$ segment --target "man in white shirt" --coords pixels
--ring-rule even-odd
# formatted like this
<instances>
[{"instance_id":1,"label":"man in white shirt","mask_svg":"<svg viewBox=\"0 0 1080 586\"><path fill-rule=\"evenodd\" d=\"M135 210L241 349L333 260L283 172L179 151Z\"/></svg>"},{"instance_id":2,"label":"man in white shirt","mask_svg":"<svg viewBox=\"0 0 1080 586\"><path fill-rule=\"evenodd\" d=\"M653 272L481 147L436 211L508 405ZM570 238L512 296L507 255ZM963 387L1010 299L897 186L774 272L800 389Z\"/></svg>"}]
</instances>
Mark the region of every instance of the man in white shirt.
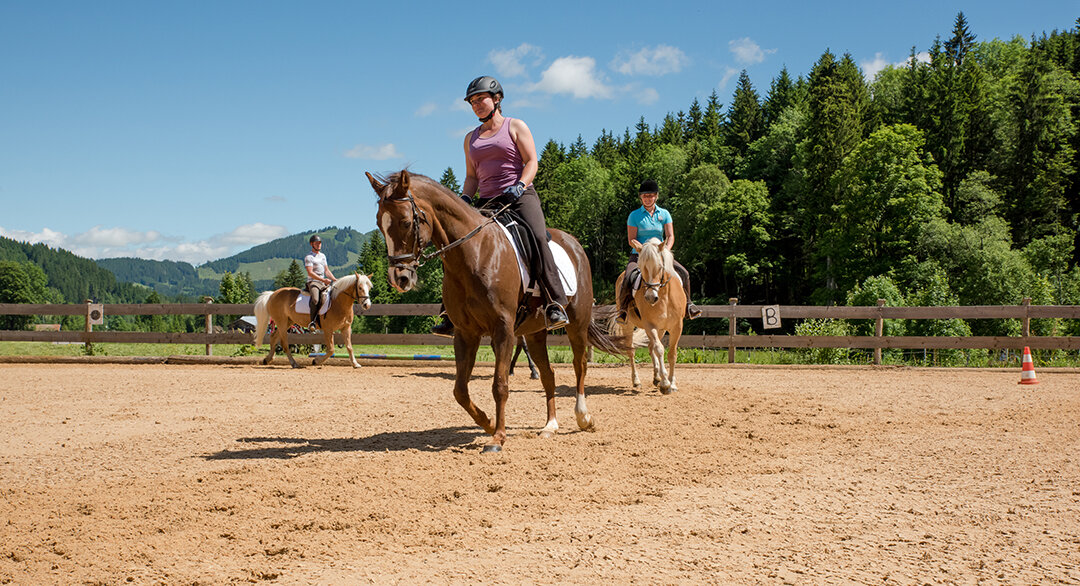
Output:
<instances>
[{"instance_id":1,"label":"man in white shirt","mask_svg":"<svg viewBox=\"0 0 1080 586\"><path fill-rule=\"evenodd\" d=\"M309 306L311 321L308 328L318 328L318 314L321 298L324 293L336 278L329 269L326 256L321 252L321 238L316 234L308 238L312 248L310 253L305 256L304 262L308 277L305 288L309 295Z\"/></svg>"}]
</instances>

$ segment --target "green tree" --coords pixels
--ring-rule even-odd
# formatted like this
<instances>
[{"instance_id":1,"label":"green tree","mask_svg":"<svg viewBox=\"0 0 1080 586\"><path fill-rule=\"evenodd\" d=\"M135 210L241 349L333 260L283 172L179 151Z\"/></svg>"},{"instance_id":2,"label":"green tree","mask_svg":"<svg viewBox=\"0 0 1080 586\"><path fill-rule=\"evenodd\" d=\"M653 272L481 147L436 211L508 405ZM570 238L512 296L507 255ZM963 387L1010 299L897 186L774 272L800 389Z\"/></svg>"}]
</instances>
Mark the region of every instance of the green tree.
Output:
<instances>
[{"instance_id":1,"label":"green tree","mask_svg":"<svg viewBox=\"0 0 1080 586\"><path fill-rule=\"evenodd\" d=\"M816 264L817 271L826 272L818 282L835 283L837 289L846 290L868 276L884 274L897 264L916 257L923 228L943 214L940 173L923 150L924 140L921 132L909 124L880 128L850 154L834 176L831 185L837 196L819 254L831 260ZM826 302L834 300L829 291L818 291L818 300Z\"/></svg>"},{"instance_id":2,"label":"green tree","mask_svg":"<svg viewBox=\"0 0 1080 586\"><path fill-rule=\"evenodd\" d=\"M764 127L764 121L762 109L756 92L745 69L741 73L734 93L732 103L727 116L727 120L723 127L726 144L732 148L737 161L744 157L751 143L760 138Z\"/></svg>"},{"instance_id":3,"label":"green tree","mask_svg":"<svg viewBox=\"0 0 1080 586\"><path fill-rule=\"evenodd\" d=\"M0 303L60 303L58 292L47 287L47 279L43 270L35 264L30 262L5 261L0 261ZM0 315L0 329L9 330L19 330L24 329L34 322L34 316L18 315Z\"/></svg>"},{"instance_id":4,"label":"green tree","mask_svg":"<svg viewBox=\"0 0 1080 586\"><path fill-rule=\"evenodd\" d=\"M447 167L439 180L439 183L451 190L456 194L461 194L461 186L458 181L452 167Z\"/></svg>"},{"instance_id":5,"label":"green tree","mask_svg":"<svg viewBox=\"0 0 1080 586\"><path fill-rule=\"evenodd\" d=\"M303 290L307 280L307 276L306 271L302 268L297 260L293 259L287 269L280 272L276 275L273 284L274 290L284 287L295 287Z\"/></svg>"}]
</instances>

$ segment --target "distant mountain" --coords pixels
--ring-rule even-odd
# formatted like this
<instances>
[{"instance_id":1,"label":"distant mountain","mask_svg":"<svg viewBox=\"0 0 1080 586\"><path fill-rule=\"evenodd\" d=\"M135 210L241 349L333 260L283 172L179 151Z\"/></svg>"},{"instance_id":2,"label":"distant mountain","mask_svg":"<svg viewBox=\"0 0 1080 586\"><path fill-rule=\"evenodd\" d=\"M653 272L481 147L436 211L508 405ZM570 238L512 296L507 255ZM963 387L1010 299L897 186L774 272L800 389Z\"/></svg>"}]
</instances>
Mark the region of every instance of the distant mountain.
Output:
<instances>
[{"instance_id":1,"label":"distant mountain","mask_svg":"<svg viewBox=\"0 0 1080 586\"><path fill-rule=\"evenodd\" d=\"M62 249L55 249L41 243L31 244L0 236L0 259L25 263L30 262L41 268L47 277L47 285L59 291L66 303L81 303L88 299L99 302L114 303L134 303L144 301L149 292L147 288L117 279L114 273L98 265L93 260L84 258Z\"/></svg>"},{"instance_id":2,"label":"distant mountain","mask_svg":"<svg viewBox=\"0 0 1080 586\"><path fill-rule=\"evenodd\" d=\"M125 257L96 260L97 265L110 271L115 275L117 280L140 284L151 288L167 298L174 298L180 296L190 297L213 296L218 294L218 281L201 279L196 268L191 263L175 261L162 261Z\"/></svg>"},{"instance_id":3,"label":"distant mountain","mask_svg":"<svg viewBox=\"0 0 1080 586\"><path fill-rule=\"evenodd\" d=\"M65 250L51 248L43 244L29 244L0 236L0 259L34 263L43 269L48 278L48 286L58 289L68 303L80 303L87 299L104 302L121 303L143 303L151 288L167 299L187 299L218 295L221 277L225 272L250 274L257 291L271 289L276 276L288 268L293 259L301 263L310 249L308 240L313 231L283 237L257 246L233 256L206 263L197 267L185 262L152 260L133 258L85 259ZM316 232L323 240L322 250L336 276L355 270L361 248L376 232L361 233L350 228L327 227Z\"/></svg>"},{"instance_id":4,"label":"distant mountain","mask_svg":"<svg viewBox=\"0 0 1080 586\"><path fill-rule=\"evenodd\" d=\"M362 246L376 234L377 230L361 233L349 227L328 227L317 231L294 234L259 245L233 256L206 263L197 267L198 277L218 283L225 272L250 274L257 290L271 289L273 280L278 274L287 269L293 260L302 264L304 256L310 251L309 237L317 233L323 241L322 252L326 255L331 271L336 275L352 271L356 266Z\"/></svg>"}]
</instances>

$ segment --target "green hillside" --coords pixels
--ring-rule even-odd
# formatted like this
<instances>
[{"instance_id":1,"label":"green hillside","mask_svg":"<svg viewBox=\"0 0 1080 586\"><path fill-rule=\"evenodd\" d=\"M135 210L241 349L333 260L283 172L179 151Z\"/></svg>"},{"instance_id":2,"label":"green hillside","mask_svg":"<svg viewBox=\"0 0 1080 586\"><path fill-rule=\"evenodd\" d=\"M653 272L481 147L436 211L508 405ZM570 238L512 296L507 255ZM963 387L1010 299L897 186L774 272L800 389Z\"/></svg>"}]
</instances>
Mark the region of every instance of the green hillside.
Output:
<instances>
[{"instance_id":1,"label":"green hillside","mask_svg":"<svg viewBox=\"0 0 1080 586\"><path fill-rule=\"evenodd\" d=\"M81 257L62 249L55 249L43 244L31 244L0 236L0 261L29 262L41 268L47 279L47 287L57 290L65 303L81 303L90 298L98 302L121 303L143 302L148 293L146 288L127 282L120 282L112 272L98 265L92 260Z\"/></svg>"}]
</instances>

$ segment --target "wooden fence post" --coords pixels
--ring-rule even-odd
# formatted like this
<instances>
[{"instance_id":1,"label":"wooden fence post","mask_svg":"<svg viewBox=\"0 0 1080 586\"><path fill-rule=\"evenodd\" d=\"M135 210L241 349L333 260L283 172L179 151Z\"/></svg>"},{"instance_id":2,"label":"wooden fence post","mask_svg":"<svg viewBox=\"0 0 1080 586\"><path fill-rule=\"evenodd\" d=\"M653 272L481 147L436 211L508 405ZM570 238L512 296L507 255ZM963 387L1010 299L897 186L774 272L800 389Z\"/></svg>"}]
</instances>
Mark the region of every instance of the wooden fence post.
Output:
<instances>
[{"instance_id":1,"label":"wooden fence post","mask_svg":"<svg viewBox=\"0 0 1080 586\"><path fill-rule=\"evenodd\" d=\"M212 335L213 331L212 315L208 312L205 316L205 332ZM212 345L208 342L205 346L205 353L208 357L212 355ZM204 300L207 305L214 303L213 302L213 298L205 295Z\"/></svg>"},{"instance_id":2,"label":"wooden fence post","mask_svg":"<svg viewBox=\"0 0 1080 586\"><path fill-rule=\"evenodd\" d=\"M93 355L93 344L89 340L89 335L92 331L92 328L90 312L90 307L93 302L93 299L86 299L85 301L87 305L86 314L85 331L87 335L84 341L84 351L86 355Z\"/></svg>"},{"instance_id":3,"label":"wooden fence post","mask_svg":"<svg viewBox=\"0 0 1080 586\"><path fill-rule=\"evenodd\" d=\"M737 324L735 314L735 307L737 304L737 298L729 298L729 303L731 310L731 316L729 320L729 334L730 338L728 356L728 363L731 364L735 362L735 355L736 349L734 341L734 337L737 332Z\"/></svg>"},{"instance_id":4,"label":"wooden fence post","mask_svg":"<svg viewBox=\"0 0 1080 586\"><path fill-rule=\"evenodd\" d=\"M875 325L875 336L879 338L883 337L883 319L881 315L881 309L887 301L884 299L877 299L878 314ZM882 361L882 348L879 346L874 349L874 357L873 361L875 365L880 365Z\"/></svg>"},{"instance_id":5,"label":"wooden fence post","mask_svg":"<svg viewBox=\"0 0 1080 586\"><path fill-rule=\"evenodd\" d=\"M1024 297L1021 304L1024 308L1024 316L1022 319L1022 335L1025 339L1023 344L1028 345L1030 342L1026 339L1031 335L1030 326L1030 311L1029 311L1032 299L1029 297Z\"/></svg>"}]
</instances>

